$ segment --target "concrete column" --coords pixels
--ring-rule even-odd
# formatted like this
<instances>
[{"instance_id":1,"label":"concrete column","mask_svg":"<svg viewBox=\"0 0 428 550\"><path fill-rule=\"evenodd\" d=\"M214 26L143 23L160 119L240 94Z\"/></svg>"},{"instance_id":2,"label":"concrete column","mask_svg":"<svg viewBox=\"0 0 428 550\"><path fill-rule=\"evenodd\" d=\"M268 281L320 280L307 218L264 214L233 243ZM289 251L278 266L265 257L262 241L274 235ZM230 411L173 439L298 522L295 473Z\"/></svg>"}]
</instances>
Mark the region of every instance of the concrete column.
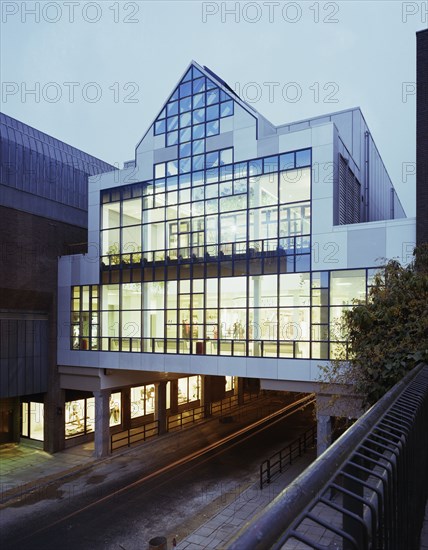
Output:
<instances>
[{"instance_id":1,"label":"concrete column","mask_svg":"<svg viewBox=\"0 0 428 550\"><path fill-rule=\"evenodd\" d=\"M57 302L56 291L52 296L52 301L49 312L49 316L48 329L49 333L48 354L48 389L44 399L44 450L49 453L54 453L65 449L65 391L60 388L60 377L57 371Z\"/></svg>"},{"instance_id":2,"label":"concrete column","mask_svg":"<svg viewBox=\"0 0 428 550\"><path fill-rule=\"evenodd\" d=\"M170 413L173 414L177 414L178 410L178 380L171 380L170 383Z\"/></svg>"},{"instance_id":3,"label":"concrete column","mask_svg":"<svg viewBox=\"0 0 428 550\"><path fill-rule=\"evenodd\" d=\"M211 401L212 403L211 394L211 377L207 375L202 376L201 393L201 404L204 408L204 417L211 417Z\"/></svg>"},{"instance_id":4,"label":"concrete column","mask_svg":"<svg viewBox=\"0 0 428 550\"><path fill-rule=\"evenodd\" d=\"M131 428L131 392L130 388L125 388L121 390L122 416L122 425L124 430L127 430Z\"/></svg>"},{"instance_id":5,"label":"concrete column","mask_svg":"<svg viewBox=\"0 0 428 550\"><path fill-rule=\"evenodd\" d=\"M317 455L319 456L330 446L332 438L332 425L330 416L324 415L317 413Z\"/></svg>"},{"instance_id":6,"label":"concrete column","mask_svg":"<svg viewBox=\"0 0 428 550\"><path fill-rule=\"evenodd\" d=\"M94 451L95 457L100 458L108 455L110 451L110 429L109 425L110 417L110 390L93 391L95 399L95 435L94 439L95 449Z\"/></svg>"},{"instance_id":7,"label":"concrete column","mask_svg":"<svg viewBox=\"0 0 428 550\"><path fill-rule=\"evenodd\" d=\"M159 423L159 434L167 433L167 427L166 404L166 391L167 381L155 382L155 412L154 417Z\"/></svg>"},{"instance_id":8,"label":"concrete column","mask_svg":"<svg viewBox=\"0 0 428 550\"><path fill-rule=\"evenodd\" d=\"M243 405L244 403L244 378L242 377L236 377L235 382L235 395L237 395L238 399L238 405Z\"/></svg>"},{"instance_id":9,"label":"concrete column","mask_svg":"<svg viewBox=\"0 0 428 550\"><path fill-rule=\"evenodd\" d=\"M59 390L56 383L54 387L50 387L45 395L44 404L44 450L50 454L63 450L65 446L65 394L64 390Z\"/></svg>"}]
</instances>

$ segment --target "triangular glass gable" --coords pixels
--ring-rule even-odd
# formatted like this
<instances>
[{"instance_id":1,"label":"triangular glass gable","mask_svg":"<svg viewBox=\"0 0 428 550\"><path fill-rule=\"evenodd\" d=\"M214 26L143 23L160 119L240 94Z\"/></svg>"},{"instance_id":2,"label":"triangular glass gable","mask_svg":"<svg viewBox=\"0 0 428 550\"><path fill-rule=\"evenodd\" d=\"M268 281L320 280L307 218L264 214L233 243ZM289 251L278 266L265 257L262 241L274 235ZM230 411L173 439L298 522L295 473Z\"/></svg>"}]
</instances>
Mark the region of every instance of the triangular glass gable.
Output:
<instances>
[{"instance_id":1,"label":"triangular glass gable","mask_svg":"<svg viewBox=\"0 0 428 550\"><path fill-rule=\"evenodd\" d=\"M182 82L186 82L192 79L192 67L191 67L183 78L182 81Z\"/></svg>"},{"instance_id":2,"label":"triangular glass gable","mask_svg":"<svg viewBox=\"0 0 428 550\"><path fill-rule=\"evenodd\" d=\"M193 63L170 97L165 107L158 116L155 122L154 134L165 136L165 147L179 145L179 158L189 157L188 161L183 161L183 165L191 161L195 164L190 157L205 153L205 138L219 134L220 130L220 119L234 115L234 103L232 98L222 90L209 78L204 75Z\"/></svg>"},{"instance_id":3,"label":"triangular glass gable","mask_svg":"<svg viewBox=\"0 0 428 550\"><path fill-rule=\"evenodd\" d=\"M195 79L204 76L202 72L200 71L193 65L192 67L193 69L193 78Z\"/></svg>"}]
</instances>

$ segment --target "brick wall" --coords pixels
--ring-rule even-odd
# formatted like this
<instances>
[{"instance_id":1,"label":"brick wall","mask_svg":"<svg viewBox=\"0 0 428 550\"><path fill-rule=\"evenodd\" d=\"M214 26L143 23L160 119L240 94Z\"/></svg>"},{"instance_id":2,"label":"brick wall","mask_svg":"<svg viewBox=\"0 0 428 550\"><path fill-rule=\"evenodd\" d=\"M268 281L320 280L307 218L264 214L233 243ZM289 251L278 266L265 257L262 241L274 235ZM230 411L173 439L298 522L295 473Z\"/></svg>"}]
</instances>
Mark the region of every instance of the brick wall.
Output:
<instances>
[{"instance_id":1,"label":"brick wall","mask_svg":"<svg viewBox=\"0 0 428 550\"><path fill-rule=\"evenodd\" d=\"M57 257L66 253L69 244L86 241L88 233L85 229L5 207L0 207L0 308L6 309L11 308L34 310L47 310L50 306L52 292L56 294L57 284Z\"/></svg>"}]
</instances>

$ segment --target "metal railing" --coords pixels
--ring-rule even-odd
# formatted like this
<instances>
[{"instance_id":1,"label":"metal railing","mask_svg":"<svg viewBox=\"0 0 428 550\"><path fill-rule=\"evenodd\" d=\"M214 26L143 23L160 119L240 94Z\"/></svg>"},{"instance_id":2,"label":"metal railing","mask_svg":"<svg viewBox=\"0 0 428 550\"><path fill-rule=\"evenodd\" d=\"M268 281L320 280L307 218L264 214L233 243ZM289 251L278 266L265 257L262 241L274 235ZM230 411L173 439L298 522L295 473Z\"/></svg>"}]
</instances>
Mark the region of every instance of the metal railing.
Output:
<instances>
[{"instance_id":1,"label":"metal railing","mask_svg":"<svg viewBox=\"0 0 428 550\"><path fill-rule=\"evenodd\" d=\"M419 365L412 370L371 408L256 517L248 523L226 547L230 550L275 550L293 548L327 548L393 550L417 550L428 491L428 439L427 435L428 417L428 365Z\"/></svg>"},{"instance_id":2,"label":"metal railing","mask_svg":"<svg viewBox=\"0 0 428 550\"><path fill-rule=\"evenodd\" d=\"M173 431L177 429L181 429L189 424L192 424L196 422L204 419L204 413L205 411L204 406L200 406L200 407L189 409L168 417L167 422L167 432Z\"/></svg>"},{"instance_id":3,"label":"metal railing","mask_svg":"<svg viewBox=\"0 0 428 550\"><path fill-rule=\"evenodd\" d=\"M263 486L269 484L275 475L282 473L286 468L292 464L295 459L301 457L311 447L316 443L317 427L313 426L285 447L261 463L260 468L260 489L263 489Z\"/></svg>"},{"instance_id":4,"label":"metal railing","mask_svg":"<svg viewBox=\"0 0 428 550\"><path fill-rule=\"evenodd\" d=\"M212 403L207 406L202 406L190 409L187 409L174 415L169 416L167 422L167 431L171 431L181 429L189 424L195 423L204 420L208 416L222 416L226 413L232 412L240 407L237 395L233 395ZM260 394L259 392L244 392L242 404L247 403L257 398L259 398Z\"/></svg>"},{"instance_id":5,"label":"metal railing","mask_svg":"<svg viewBox=\"0 0 428 550\"><path fill-rule=\"evenodd\" d=\"M179 413L172 415L167 418L167 431L179 430L189 425L206 419L207 414L210 416L221 416L226 412L230 412L239 408L237 395L232 395L212 404L207 408L203 406L187 409ZM111 452L124 447L129 447L133 444L142 443L152 437L159 435L159 422L156 420L145 424L115 433L110 435ZM243 403L247 403L252 400L259 397L260 393L245 392L243 396Z\"/></svg>"},{"instance_id":6,"label":"metal railing","mask_svg":"<svg viewBox=\"0 0 428 550\"><path fill-rule=\"evenodd\" d=\"M155 421L140 426L116 433L111 434L111 452L119 449L123 447L129 447L135 443L141 443L152 437L159 435L159 423L156 419Z\"/></svg>"}]
</instances>

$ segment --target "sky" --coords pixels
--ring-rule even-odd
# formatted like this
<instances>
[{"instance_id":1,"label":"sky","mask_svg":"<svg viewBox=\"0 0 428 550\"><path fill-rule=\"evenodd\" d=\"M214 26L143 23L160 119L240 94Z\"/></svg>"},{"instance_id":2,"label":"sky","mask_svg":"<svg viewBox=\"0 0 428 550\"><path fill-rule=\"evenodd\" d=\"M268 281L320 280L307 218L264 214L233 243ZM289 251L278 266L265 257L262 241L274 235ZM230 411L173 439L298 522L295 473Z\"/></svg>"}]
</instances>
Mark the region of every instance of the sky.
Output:
<instances>
[{"instance_id":1,"label":"sky","mask_svg":"<svg viewBox=\"0 0 428 550\"><path fill-rule=\"evenodd\" d=\"M1 5L1 111L118 167L134 157L135 148L192 59L210 68L273 124L283 124L353 107L360 107L408 216L415 216L416 32L428 27L427 2L375 1L307 1L291 2L269 1L256 2L146 1L51 1L27 2L2 0Z\"/></svg>"}]
</instances>

